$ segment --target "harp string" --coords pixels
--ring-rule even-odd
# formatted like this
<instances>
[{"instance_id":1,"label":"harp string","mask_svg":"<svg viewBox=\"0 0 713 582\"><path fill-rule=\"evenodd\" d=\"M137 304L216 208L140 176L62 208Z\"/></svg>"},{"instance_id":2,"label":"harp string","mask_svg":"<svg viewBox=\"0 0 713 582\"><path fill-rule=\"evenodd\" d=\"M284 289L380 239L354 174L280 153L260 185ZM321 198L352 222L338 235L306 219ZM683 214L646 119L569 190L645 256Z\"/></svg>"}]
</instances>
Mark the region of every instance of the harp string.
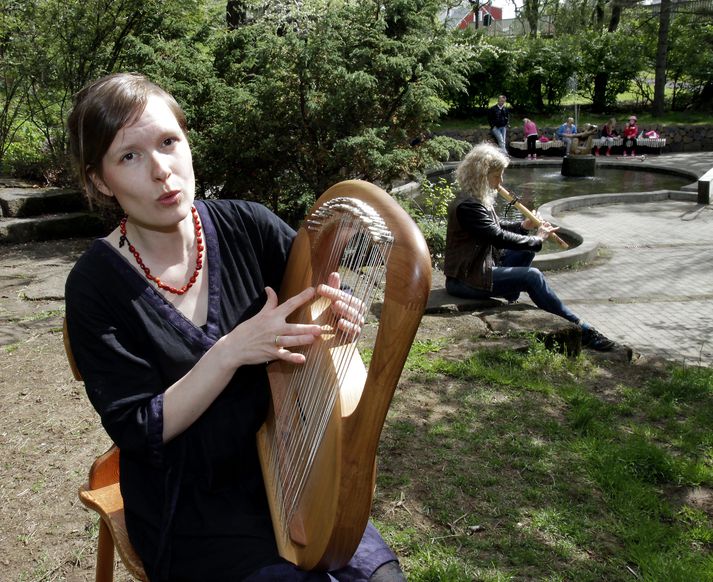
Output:
<instances>
[{"instance_id":1,"label":"harp string","mask_svg":"<svg viewBox=\"0 0 713 582\"><path fill-rule=\"evenodd\" d=\"M332 341L336 347L331 353L317 342L301 350L306 355L306 363L295 370L289 382L287 392L291 397L280 417L275 432L270 464L278 482L281 519L286 524L290 522L296 510L338 396L340 382L345 379L356 350L356 338L347 339L346 333L337 327L339 317L329 309L322 321L326 328L333 332ZM369 311L375 292L384 276L393 239L383 222L370 207L355 199L345 206L340 198L339 206L327 216L334 223L334 214L338 214L338 222L334 229L334 241L348 241L346 245L334 244L330 249L330 254L317 273L316 281L324 282L332 271L338 271L343 288L348 288L352 296L364 304L365 313ZM323 222L318 222L320 228L326 228ZM301 320L312 320L309 314Z\"/></svg>"},{"instance_id":2,"label":"harp string","mask_svg":"<svg viewBox=\"0 0 713 582\"><path fill-rule=\"evenodd\" d=\"M287 453L287 461L295 470L286 474L286 494L284 499L288 521L294 513L314 459L338 395L339 380L344 378L348 363L356 350L354 342L345 344L345 334L337 328L338 318L330 310L324 324L334 332L333 342L349 346L336 351L338 356L330 363L334 366L334 381L329 371L324 369L325 361L330 359L330 354L318 346L310 346L305 354L312 365L302 367L301 373L295 379L295 389L299 394L299 409L291 412L300 438L291 440L299 447ZM344 217L340 222L336 235L337 240L354 230L354 219L348 220ZM316 280L324 281L333 269L326 268L323 272L319 273ZM332 249L333 256L327 262L327 266L336 264L338 249ZM345 270L343 261L338 270L343 277ZM346 264L347 271L351 265ZM357 257L364 253L356 253Z\"/></svg>"}]
</instances>

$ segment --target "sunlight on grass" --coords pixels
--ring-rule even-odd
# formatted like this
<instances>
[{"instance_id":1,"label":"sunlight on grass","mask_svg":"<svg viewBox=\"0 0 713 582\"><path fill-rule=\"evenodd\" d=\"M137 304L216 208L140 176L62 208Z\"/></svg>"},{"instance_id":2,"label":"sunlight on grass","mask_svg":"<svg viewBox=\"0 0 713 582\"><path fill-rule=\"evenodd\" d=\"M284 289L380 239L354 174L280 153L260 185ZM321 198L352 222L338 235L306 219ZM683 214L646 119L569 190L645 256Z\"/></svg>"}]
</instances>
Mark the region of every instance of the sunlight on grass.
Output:
<instances>
[{"instance_id":1,"label":"sunlight on grass","mask_svg":"<svg viewBox=\"0 0 713 582\"><path fill-rule=\"evenodd\" d=\"M456 362L445 359L434 358L429 356L441 350L443 345L437 341L415 342L407 362L407 369L416 370L429 374L439 373L463 380L480 379L502 385L517 386L531 390L549 391L549 376L575 378L586 371L588 365L583 358L569 358L563 354L547 350L543 344L533 338L530 347L526 353L503 350L485 350L477 352L465 360Z\"/></svg>"},{"instance_id":2,"label":"sunlight on grass","mask_svg":"<svg viewBox=\"0 0 713 582\"><path fill-rule=\"evenodd\" d=\"M407 363L412 382L420 383L423 403L414 416L407 394L398 394L384 432L380 490L389 499L399 498L395 493L382 490L390 483L398 484L401 511L389 513L389 503L381 499L382 521L399 548L409 580L503 580L520 579L596 581L608 579L687 580L713 579L713 524L710 513L685 501L690 490L713 497L713 370L675 365L637 386L613 382L600 391L600 370L588 357L570 358L548 351L534 339L526 351L480 350L458 359L449 357L442 341L415 342ZM389 463L390 455L412 449L415 465ZM397 533L414 522L421 524L407 534Z\"/></svg>"},{"instance_id":3,"label":"sunlight on grass","mask_svg":"<svg viewBox=\"0 0 713 582\"><path fill-rule=\"evenodd\" d=\"M446 346L445 340L420 340L413 343L406 362L405 367L407 370L418 371L430 377L434 375L436 371L435 365L430 355L438 352Z\"/></svg>"}]
</instances>

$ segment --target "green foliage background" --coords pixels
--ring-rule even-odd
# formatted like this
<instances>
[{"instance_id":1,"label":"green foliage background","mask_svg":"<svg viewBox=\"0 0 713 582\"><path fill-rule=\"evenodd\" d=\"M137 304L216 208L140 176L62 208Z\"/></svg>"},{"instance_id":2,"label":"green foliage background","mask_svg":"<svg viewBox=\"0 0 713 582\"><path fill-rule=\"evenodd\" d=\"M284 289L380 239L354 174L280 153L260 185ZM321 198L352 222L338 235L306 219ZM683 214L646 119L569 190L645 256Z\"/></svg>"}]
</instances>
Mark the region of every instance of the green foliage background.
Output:
<instances>
[{"instance_id":1,"label":"green foliage background","mask_svg":"<svg viewBox=\"0 0 713 582\"><path fill-rule=\"evenodd\" d=\"M59 184L72 182L64 125L74 93L91 80L114 71L141 71L176 95L189 117L200 192L207 196L242 197L264 202L294 224L316 195L335 182L349 178L361 178L387 186L407 177L422 178L426 169L461 154L467 145L431 131L446 116L480 116L493 98L504 91L513 107L526 116L556 111L565 98L571 98L571 80L576 78L580 98L591 99L596 77L607 74L606 105L613 108L622 92L633 91L641 108L652 103L650 76L656 51L657 21L650 9L627 7L618 30L609 33L602 25L615 7L608 2L542 3L540 12L556 23L553 36L497 37L479 30L458 31L443 25L444 0L316 0L268 2L245 0L0 0L0 171ZM669 75L674 87L671 105L682 109L701 106L712 91L713 31L710 21L681 12L672 22Z\"/></svg>"}]
</instances>

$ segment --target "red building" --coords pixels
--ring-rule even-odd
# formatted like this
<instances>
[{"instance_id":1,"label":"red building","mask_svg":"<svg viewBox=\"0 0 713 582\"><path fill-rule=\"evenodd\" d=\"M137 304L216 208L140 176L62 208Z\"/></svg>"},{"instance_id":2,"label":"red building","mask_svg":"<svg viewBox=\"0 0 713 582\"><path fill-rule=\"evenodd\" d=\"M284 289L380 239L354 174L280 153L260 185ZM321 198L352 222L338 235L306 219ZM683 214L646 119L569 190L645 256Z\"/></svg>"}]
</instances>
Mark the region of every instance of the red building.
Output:
<instances>
[{"instance_id":1,"label":"red building","mask_svg":"<svg viewBox=\"0 0 713 582\"><path fill-rule=\"evenodd\" d=\"M502 21L502 8L488 5L485 5L480 7L477 14L479 26L488 27L494 21ZM463 17L457 25L457 28L462 29L476 26L476 13L472 11Z\"/></svg>"}]
</instances>

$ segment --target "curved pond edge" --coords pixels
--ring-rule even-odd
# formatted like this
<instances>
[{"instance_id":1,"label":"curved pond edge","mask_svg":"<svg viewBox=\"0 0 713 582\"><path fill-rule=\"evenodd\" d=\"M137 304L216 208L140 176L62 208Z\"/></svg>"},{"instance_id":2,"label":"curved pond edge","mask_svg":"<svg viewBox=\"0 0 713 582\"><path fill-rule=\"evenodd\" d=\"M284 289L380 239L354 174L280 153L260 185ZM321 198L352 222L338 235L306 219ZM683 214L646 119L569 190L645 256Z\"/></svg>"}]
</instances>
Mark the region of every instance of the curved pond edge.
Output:
<instances>
[{"instance_id":1,"label":"curved pond edge","mask_svg":"<svg viewBox=\"0 0 713 582\"><path fill-rule=\"evenodd\" d=\"M572 248L564 251L550 253L543 255L537 255L533 261L533 265L542 270L549 270L584 264L595 258L601 245L600 241L586 238L572 229L567 227L565 223L557 218L558 214L565 211L594 206L626 203L630 204L666 200L673 200L697 203L697 192L666 190L657 190L659 191L620 193L596 194L565 198L544 204L539 209L540 215L547 221L560 226L559 234L576 245Z\"/></svg>"}]
</instances>

